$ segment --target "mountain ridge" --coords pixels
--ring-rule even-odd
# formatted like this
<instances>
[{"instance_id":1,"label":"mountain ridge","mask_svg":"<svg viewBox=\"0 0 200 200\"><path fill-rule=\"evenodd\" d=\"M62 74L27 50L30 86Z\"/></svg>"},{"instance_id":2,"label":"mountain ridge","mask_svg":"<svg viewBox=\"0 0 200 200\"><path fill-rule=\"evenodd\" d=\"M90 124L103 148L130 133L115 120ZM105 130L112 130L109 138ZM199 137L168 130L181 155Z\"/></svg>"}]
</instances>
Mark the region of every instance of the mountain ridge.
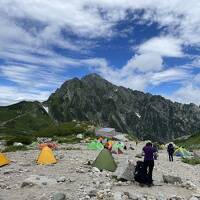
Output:
<instances>
[{"instance_id":1,"label":"mountain ridge","mask_svg":"<svg viewBox=\"0 0 200 200\"><path fill-rule=\"evenodd\" d=\"M138 137L145 138L159 138L159 140L168 140L190 133L199 131L200 125L199 121L200 117L200 108L194 104L183 104L176 102L174 102L159 95L154 95L123 87L114 85L96 74L91 74L79 79L72 79L66 82L50 96L47 102L52 117L60 121L69 121L74 119L83 120L93 120L103 126L110 126L115 127L118 131L127 132L132 132L136 133Z\"/></svg>"},{"instance_id":2,"label":"mountain ridge","mask_svg":"<svg viewBox=\"0 0 200 200\"><path fill-rule=\"evenodd\" d=\"M100 75L94 73L83 77L82 79L75 78L65 81L55 92L51 94L47 100L41 103L36 101L31 103L35 103L33 111L34 115L28 115L31 120L38 124L37 120L37 114L43 123L39 123L42 128L52 123L59 123L71 121L75 119L81 121L93 121L101 126L110 126L115 128L119 131L137 135L140 139L149 139L163 141L168 141L182 136L199 132L200 128L200 107L192 103L190 104L183 104L176 102L174 102L159 95L154 95L131 89L120 86L117 86L102 78ZM0 106L0 116L1 116L5 109L9 110L13 105L5 107ZM43 106L48 106L48 112L47 112ZM18 111L20 113L20 105ZM2 122L0 117L0 123ZM44 123L46 121L49 123Z\"/></svg>"}]
</instances>

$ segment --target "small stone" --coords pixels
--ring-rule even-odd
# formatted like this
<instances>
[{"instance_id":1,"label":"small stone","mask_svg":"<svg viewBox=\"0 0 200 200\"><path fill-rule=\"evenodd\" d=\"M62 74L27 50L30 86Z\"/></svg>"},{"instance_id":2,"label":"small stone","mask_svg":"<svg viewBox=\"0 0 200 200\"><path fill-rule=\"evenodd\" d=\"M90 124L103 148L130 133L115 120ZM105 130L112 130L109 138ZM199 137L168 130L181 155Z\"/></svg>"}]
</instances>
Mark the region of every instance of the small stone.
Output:
<instances>
[{"instance_id":1,"label":"small stone","mask_svg":"<svg viewBox=\"0 0 200 200\"><path fill-rule=\"evenodd\" d=\"M114 200L124 200L122 199L123 193L122 192L115 192L114 195Z\"/></svg>"},{"instance_id":2,"label":"small stone","mask_svg":"<svg viewBox=\"0 0 200 200\"><path fill-rule=\"evenodd\" d=\"M66 181L66 177L64 176L62 176L58 178L57 181L58 182L65 182Z\"/></svg>"},{"instance_id":3,"label":"small stone","mask_svg":"<svg viewBox=\"0 0 200 200\"><path fill-rule=\"evenodd\" d=\"M183 198L175 195L171 197L170 196L169 200L183 200Z\"/></svg>"},{"instance_id":4,"label":"small stone","mask_svg":"<svg viewBox=\"0 0 200 200\"><path fill-rule=\"evenodd\" d=\"M32 187L36 184L32 184L34 183L24 181L21 185L21 188L28 187Z\"/></svg>"},{"instance_id":5,"label":"small stone","mask_svg":"<svg viewBox=\"0 0 200 200\"><path fill-rule=\"evenodd\" d=\"M169 175L163 175L163 179L164 183L175 184L177 183L182 184L182 179L180 177Z\"/></svg>"},{"instance_id":6,"label":"small stone","mask_svg":"<svg viewBox=\"0 0 200 200\"><path fill-rule=\"evenodd\" d=\"M100 170L98 168L94 167L92 168L92 172L100 172Z\"/></svg>"},{"instance_id":7,"label":"small stone","mask_svg":"<svg viewBox=\"0 0 200 200\"><path fill-rule=\"evenodd\" d=\"M198 200L200 199L194 196L193 196L188 199L190 200Z\"/></svg>"},{"instance_id":8,"label":"small stone","mask_svg":"<svg viewBox=\"0 0 200 200\"><path fill-rule=\"evenodd\" d=\"M55 193L54 195L53 193L52 200L65 200L66 199L66 195L63 193Z\"/></svg>"},{"instance_id":9,"label":"small stone","mask_svg":"<svg viewBox=\"0 0 200 200\"><path fill-rule=\"evenodd\" d=\"M97 193L97 190L93 189L89 191L88 194L89 197L95 197Z\"/></svg>"}]
</instances>

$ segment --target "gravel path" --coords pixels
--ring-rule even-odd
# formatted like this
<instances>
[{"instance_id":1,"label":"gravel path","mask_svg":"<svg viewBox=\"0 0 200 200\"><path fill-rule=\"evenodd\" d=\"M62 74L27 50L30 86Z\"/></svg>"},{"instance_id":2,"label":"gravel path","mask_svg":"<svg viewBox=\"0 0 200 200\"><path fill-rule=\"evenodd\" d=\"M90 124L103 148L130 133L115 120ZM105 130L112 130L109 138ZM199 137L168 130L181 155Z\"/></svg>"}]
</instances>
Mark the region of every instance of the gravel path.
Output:
<instances>
[{"instance_id":1,"label":"gravel path","mask_svg":"<svg viewBox=\"0 0 200 200\"><path fill-rule=\"evenodd\" d=\"M143 195L150 196L158 196L163 198L161 199L166 199L174 195L187 199L192 195L190 194L198 193L200 189L200 165L192 166L181 162L179 157L172 163L168 162L166 151L160 151L158 160L155 162L154 179L156 184L160 185L149 188L147 187L141 187L134 183L126 184L116 184L116 180L112 179L112 173L104 172L94 172L92 168L86 164L89 160L93 161L99 153L98 151L91 151L87 150L84 144L78 144L74 147L78 147L82 150L66 150L60 149L55 151L55 155L59 160L57 164L48 166L37 165L35 162L40 150L32 150L25 152L19 152L7 153L8 158L13 161L11 164L0 168L0 200L43 200L52 199L55 192L60 192L65 194L67 199L71 200L92 199L97 199L97 197L89 197L88 194L92 189L101 190L106 189L106 187L110 188L112 193L121 192L127 192L132 195L139 196ZM180 186L163 184L162 177L163 174L168 174L177 176L182 178L183 181L190 181L196 186L194 190L189 190ZM49 185L48 182L40 186L39 185L21 188L21 186L25 179L29 178L32 175L38 175L42 177L47 177L57 181L56 184ZM138 153L140 153L144 143L140 143L136 148L136 150L128 150L122 155L114 155L115 159L119 162L126 159L139 160L134 156ZM62 179L62 178L66 180L60 181L57 180ZM107 197L107 199L113 199L108 197Z\"/></svg>"}]
</instances>

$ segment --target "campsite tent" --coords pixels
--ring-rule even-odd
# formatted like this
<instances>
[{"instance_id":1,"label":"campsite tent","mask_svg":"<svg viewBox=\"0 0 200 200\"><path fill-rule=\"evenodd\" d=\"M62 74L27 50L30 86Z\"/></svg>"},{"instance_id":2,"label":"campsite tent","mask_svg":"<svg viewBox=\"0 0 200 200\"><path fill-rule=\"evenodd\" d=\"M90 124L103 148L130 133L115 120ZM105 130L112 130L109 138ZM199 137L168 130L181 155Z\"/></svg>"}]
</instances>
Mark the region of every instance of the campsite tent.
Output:
<instances>
[{"instance_id":1,"label":"campsite tent","mask_svg":"<svg viewBox=\"0 0 200 200\"><path fill-rule=\"evenodd\" d=\"M99 170L103 170L103 169L114 172L116 169L117 168L117 164L116 164L112 155L110 151L106 149L103 149L99 154L96 159L93 163L92 165L93 167L97 167Z\"/></svg>"},{"instance_id":2,"label":"campsite tent","mask_svg":"<svg viewBox=\"0 0 200 200\"><path fill-rule=\"evenodd\" d=\"M114 143L112 147L114 148L118 148L123 149L124 148L124 144L121 142L117 142L115 143Z\"/></svg>"},{"instance_id":3,"label":"campsite tent","mask_svg":"<svg viewBox=\"0 0 200 200\"><path fill-rule=\"evenodd\" d=\"M181 157L186 157L191 156L191 153L184 148L183 147L179 147L175 152L175 155Z\"/></svg>"},{"instance_id":4,"label":"campsite tent","mask_svg":"<svg viewBox=\"0 0 200 200\"><path fill-rule=\"evenodd\" d=\"M88 144L88 149L93 150L102 150L104 147L100 142L96 141L92 141L92 142Z\"/></svg>"},{"instance_id":5,"label":"campsite tent","mask_svg":"<svg viewBox=\"0 0 200 200\"><path fill-rule=\"evenodd\" d=\"M165 145L163 144L162 143L159 147L159 149L164 150L166 149Z\"/></svg>"},{"instance_id":6,"label":"campsite tent","mask_svg":"<svg viewBox=\"0 0 200 200\"><path fill-rule=\"evenodd\" d=\"M124 154L123 153L124 144L122 143L117 142L113 144L112 149L112 153L120 154Z\"/></svg>"},{"instance_id":7,"label":"campsite tent","mask_svg":"<svg viewBox=\"0 0 200 200\"><path fill-rule=\"evenodd\" d=\"M45 165L57 163L57 162L55 158L52 150L47 146L43 148L40 153L38 157L37 162L39 164L43 164Z\"/></svg>"},{"instance_id":8,"label":"campsite tent","mask_svg":"<svg viewBox=\"0 0 200 200\"><path fill-rule=\"evenodd\" d=\"M1 167L10 163L10 162L4 154L0 153L0 167Z\"/></svg>"}]
</instances>

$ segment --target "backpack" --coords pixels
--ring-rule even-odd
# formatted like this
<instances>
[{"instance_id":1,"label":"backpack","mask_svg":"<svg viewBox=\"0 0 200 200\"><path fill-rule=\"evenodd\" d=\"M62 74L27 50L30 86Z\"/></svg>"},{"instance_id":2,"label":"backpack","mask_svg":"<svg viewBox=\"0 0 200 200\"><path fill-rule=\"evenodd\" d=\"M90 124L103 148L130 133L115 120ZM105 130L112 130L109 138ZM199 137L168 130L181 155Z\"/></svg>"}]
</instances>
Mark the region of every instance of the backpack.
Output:
<instances>
[{"instance_id":1,"label":"backpack","mask_svg":"<svg viewBox=\"0 0 200 200\"><path fill-rule=\"evenodd\" d=\"M167 150L169 153L174 153L174 146L171 144L169 144Z\"/></svg>"},{"instance_id":2,"label":"backpack","mask_svg":"<svg viewBox=\"0 0 200 200\"><path fill-rule=\"evenodd\" d=\"M144 162L142 161L137 161L137 163L135 168L134 177L135 181L139 183L144 184L148 183L148 178L146 172L145 174L144 166Z\"/></svg>"}]
</instances>

